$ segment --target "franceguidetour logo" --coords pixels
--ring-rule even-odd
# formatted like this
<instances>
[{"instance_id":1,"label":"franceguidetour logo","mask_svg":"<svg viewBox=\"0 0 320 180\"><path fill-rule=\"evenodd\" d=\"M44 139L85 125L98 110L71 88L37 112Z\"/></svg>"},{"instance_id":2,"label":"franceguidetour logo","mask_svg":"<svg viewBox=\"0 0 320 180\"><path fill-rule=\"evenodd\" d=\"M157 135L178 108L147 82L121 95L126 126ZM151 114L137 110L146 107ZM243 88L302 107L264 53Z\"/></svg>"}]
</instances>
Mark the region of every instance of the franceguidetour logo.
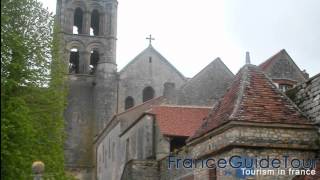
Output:
<instances>
[{"instance_id":1,"label":"franceguidetour logo","mask_svg":"<svg viewBox=\"0 0 320 180\"><path fill-rule=\"evenodd\" d=\"M275 176L286 175L290 176L305 175L316 175L316 169L317 159L300 159L295 157L291 157L288 155L284 155L280 157L274 158L269 157L271 156L261 157L251 157L236 155L226 158L221 158L217 159L211 158L203 159L181 158L174 156L169 156L167 162L168 169L191 169L206 168L211 169L215 168L220 175L230 176L234 175L238 177L255 176L263 176L268 175Z\"/></svg>"}]
</instances>

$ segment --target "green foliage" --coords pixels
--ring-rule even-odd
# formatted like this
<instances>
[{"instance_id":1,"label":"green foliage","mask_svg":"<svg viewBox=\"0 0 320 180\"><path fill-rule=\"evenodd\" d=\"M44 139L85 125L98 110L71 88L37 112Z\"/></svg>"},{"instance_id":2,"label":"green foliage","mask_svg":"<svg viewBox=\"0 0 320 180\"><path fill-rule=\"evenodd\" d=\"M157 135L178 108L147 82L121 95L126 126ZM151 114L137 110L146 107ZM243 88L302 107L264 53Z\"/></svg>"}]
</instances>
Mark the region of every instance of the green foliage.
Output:
<instances>
[{"instance_id":1,"label":"green foliage","mask_svg":"<svg viewBox=\"0 0 320 180\"><path fill-rule=\"evenodd\" d=\"M65 81L66 67L62 59L59 55L59 46L58 27L53 28L53 17L41 4L35 0L21 0L17 1L7 0L1 1L1 179L6 179L10 180L15 179L32 179L31 165L33 161L39 160L45 162L45 173L48 177L52 176L56 179L67 179L64 170L64 157L63 153L64 131L64 127L63 112L65 107L66 91Z\"/></svg>"}]
</instances>

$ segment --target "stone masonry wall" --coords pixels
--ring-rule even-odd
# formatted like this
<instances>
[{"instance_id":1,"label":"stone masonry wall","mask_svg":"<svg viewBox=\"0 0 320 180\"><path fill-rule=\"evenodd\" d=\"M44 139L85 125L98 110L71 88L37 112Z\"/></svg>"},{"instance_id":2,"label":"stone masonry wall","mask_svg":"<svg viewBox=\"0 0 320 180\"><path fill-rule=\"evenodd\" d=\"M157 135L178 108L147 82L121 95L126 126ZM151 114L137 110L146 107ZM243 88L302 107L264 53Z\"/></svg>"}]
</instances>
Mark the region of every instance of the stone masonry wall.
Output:
<instances>
[{"instance_id":1,"label":"stone masonry wall","mask_svg":"<svg viewBox=\"0 0 320 180\"><path fill-rule=\"evenodd\" d=\"M147 180L157 180L159 179L158 170L158 162L154 160L132 160L128 162L128 163L121 178L121 180L142 180L140 179Z\"/></svg>"},{"instance_id":2,"label":"stone masonry wall","mask_svg":"<svg viewBox=\"0 0 320 180\"><path fill-rule=\"evenodd\" d=\"M198 157L212 152L217 151L231 144L245 146L263 146L285 148L294 148L315 149L318 147L315 143L318 137L315 129L292 128L280 127L256 127L242 126L238 126L229 129L219 134L213 135L206 140L192 147L192 153L194 157Z\"/></svg>"},{"instance_id":3,"label":"stone masonry wall","mask_svg":"<svg viewBox=\"0 0 320 180\"><path fill-rule=\"evenodd\" d=\"M153 48L150 46L141 53L133 60L122 70L119 72L120 76L119 91L119 106L118 108L119 112L124 111L125 103L125 99L130 95L134 100L134 104L138 105L142 103L143 91L144 88L149 86L153 88L155 92L154 97L158 97L163 95L164 84L168 82L174 83L176 88L180 88L185 82L184 78L173 66L169 64L167 60L163 57Z\"/></svg>"},{"instance_id":4,"label":"stone masonry wall","mask_svg":"<svg viewBox=\"0 0 320 180\"><path fill-rule=\"evenodd\" d=\"M251 180L288 180L292 179L295 175L289 175L288 169L293 167L291 165L291 160L296 159L308 161L309 160L314 160L315 154L314 152L310 151L291 150L285 149L267 148L244 148L234 148L230 150L208 157L208 158L217 160L222 159L229 161L231 157L236 155L243 158L257 158L258 160L265 159L269 158L270 162L274 159L279 159L281 162L279 168L275 168L269 167L264 169L266 170L272 170L268 172L271 174L261 175L263 174L255 175L246 175L241 168L244 168L244 166L237 168L231 167L228 163L225 168L221 168L217 167L216 172L216 176L217 180L244 180L242 179ZM195 180L202 180L209 179L209 168L198 168L194 170ZM256 168L254 164L252 168L245 168L248 170L256 170L260 169L259 164ZM285 175L278 175L278 170L285 170ZM287 168L285 168L285 155L287 158ZM239 163L239 159L234 158L236 161L232 161L236 166L237 160ZM250 166L250 163L247 163L248 167ZM262 163L266 166L268 164Z\"/></svg>"},{"instance_id":5,"label":"stone masonry wall","mask_svg":"<svg viewBox=\"0 0 320 180\"><path fill-rule=\"evenodd\" d=\"M203 141L199 142L189 143L187 148L179 152L172 155L178 158L184 159L187 157L193 159L200 160L208 158L218 159L223 158L227 159L234 155L238 155L244 157L254 157L263 158L269 155L272 158L281 158L285 155L291 156L289 158L295 157L301 159L314 158L318 147L315 140L319 137L315 129L305 126L273 126L275 127L261 126L236 125L231 127L228 129L218 129L209 134ZM209 169L205 168L186 169L182 168L173 168L168 171L168 157L160 160L160 179L170 180L177 179L183 179L193 175L196 180L209 179ZM229 167L221 171L217 168L217 179L229 180L237 179L241 179L240 170ZM264 179L269 180L280 179L278 180L287 179L292 176L284 176L280 177L272 176L260 176L259 178L250 176L244 179Z\"/></svg>"},{"instance_id":6,"label":"stone masonry wall","mask_svg":"<svg viewBox=\"0 0 320 180\"><path fill-rule=\"evenodd\" d=\"M289 89L286 93L296 104L308 117L310 120L315 121L318 125L319 128L320 124L320 74L317 74L317 75L311 78L307 81L303 83L298 85L294 88L290 90Z\"/></svg>"}]
</instances>

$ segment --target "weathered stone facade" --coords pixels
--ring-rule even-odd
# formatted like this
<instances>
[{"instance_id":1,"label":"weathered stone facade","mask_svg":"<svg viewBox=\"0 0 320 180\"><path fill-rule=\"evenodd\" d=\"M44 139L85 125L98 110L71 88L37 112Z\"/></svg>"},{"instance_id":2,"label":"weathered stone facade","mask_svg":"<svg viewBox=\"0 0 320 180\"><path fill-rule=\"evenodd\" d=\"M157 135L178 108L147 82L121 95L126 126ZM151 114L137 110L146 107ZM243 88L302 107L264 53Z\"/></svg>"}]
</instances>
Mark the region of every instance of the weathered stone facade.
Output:
<instances>
[{"instance_id":1,"label":"weathered stone facade","mask_svg":"<svg viewBox=\"0 0 320 180\"><path fill-rule=\"evenodd\" d=\"M151 45L148 47L136 57L125 67L119 72L120 79L119 86L119 112L125 111L125 99L128 97L132 97L135 105L143 104L143 90L147 87L151 87L154 91L154 97L162 96L164 91L164 83L173 83L176 89L181 87L186 81L184 76L175 68L158 52Z\"/></svg>"},{"instance_id":2,"label":"weathered stone facade","mask_svg":"<svg viewBox=\"0 0 320 180\"><path fill-rule=\"evenodd\" d=\"M122 175L121 180L141 180L142 176L144 180L158 180L159 178L158 162L154 160L132 160L128 162L124 171Z\"/></svg>"},{"instance_id":3,"label":"weathered stone facade","mask_svg":"<svg viewBox=\"0 0 320 180\"><path fill-rule=\"evenodd\" d=\"M305 82L301 83L294 88L287 91L286 93L297 105L310 119L310 120L315 121L319 128L320 128L320 74L316 75Z\"/></svg>"}]
</instances>

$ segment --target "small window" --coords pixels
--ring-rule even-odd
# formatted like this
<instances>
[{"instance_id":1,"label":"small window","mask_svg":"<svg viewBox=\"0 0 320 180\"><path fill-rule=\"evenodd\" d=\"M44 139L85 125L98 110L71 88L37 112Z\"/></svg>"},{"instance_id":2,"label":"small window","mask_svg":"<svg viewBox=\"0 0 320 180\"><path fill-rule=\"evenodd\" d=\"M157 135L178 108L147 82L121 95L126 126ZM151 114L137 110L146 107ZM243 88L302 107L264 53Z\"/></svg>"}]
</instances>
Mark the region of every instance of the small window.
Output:
<instances>
[{"instance_id":1,"label":"small window","mask_svg":"<svg viewBox=\"0 0 320 180\"><path fill-rule=\"evenodd\" d=\"M153 88L149 86L150 87L147 87L143 89L143 102L150 100L150 99L154 98L154 93L155 95L154 90Z\"/></svg>"},{"instance_id":2,"label":"small window","mask_svg":"<svg viewBox=\"0 0 320 180\"><path fill-rule=\"evenodd\" d=\"M149 63L152 63L152 57L149 57Z\"/></svg>"},{"instance_id":3,"label":"small window","mask_svg":"<svg viewBox=\"0 0 320 180\"><path fill-rule=\"evenodd\" d=\"M279 84L279 89L283 92L287 91L288 89L292 88L292 86L288 84Z\"/></svg>"},{"instance_id":4,"label":"small window","mask_svg":"<svg viewBox=\"0 0 320 180\"><path fill-rule=\"evenodd\" d=\"M134 99L130 96L128 96L125 100L125 110L126 110L134 106Z\"/></svg>"}]
</instances>

